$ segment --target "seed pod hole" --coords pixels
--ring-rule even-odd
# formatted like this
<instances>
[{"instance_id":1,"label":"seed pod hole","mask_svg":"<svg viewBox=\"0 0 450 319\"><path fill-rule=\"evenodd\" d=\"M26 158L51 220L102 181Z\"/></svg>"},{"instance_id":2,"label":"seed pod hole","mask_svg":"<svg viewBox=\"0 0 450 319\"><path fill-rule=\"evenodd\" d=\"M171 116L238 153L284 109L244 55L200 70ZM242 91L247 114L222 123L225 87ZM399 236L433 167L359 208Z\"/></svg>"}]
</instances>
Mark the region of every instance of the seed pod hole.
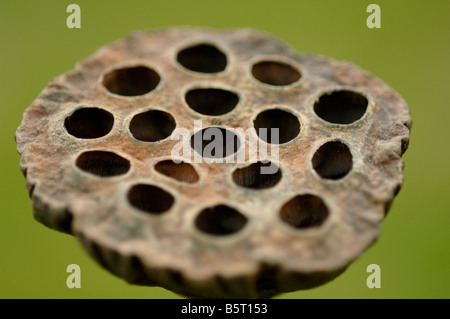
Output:
<instances>
[{"instance_id":1,"label":"seed pod hole","mask_svg":"<svg viewBox=\"0 0 450 319\"><path fill-rule=\"evenodd\" d=\"M247 223L248 219L244 215L240 213L236 210L228 206L224 205L219 205L213 207L202 210L195 220L195 226L201 231L207 234L217 236L224 236L233 234L241 230Z\"/></svg>"},{"instance_id":2,"label":"seed pod hole","mask_svg":"<svg viewBox=\"0 0 450 319\"><path fill-rule=\"evenodd\" d=\"M195 169L191 164L183 162L176 163L171 160L166 160L158 162L155 166L155 170L160 173L166 176L181 182L189 183L190 184L195 183L199 181L199 176Z\"/></svg>"},{"instance_id":3,"label":"seed pod hole","mask_svg":"<svg viewBox=\"0 0 450 319\"><path fill-rule=\"evenodd\" d=\"M112 128L114 123L114 119L113 115L105 110L98 108L88 108L86 107L78 109L71 115L65 119L64 125L68 133L73 136L78 138L87 139L97 138L102 137L106 135L110 132Z\"/></svg>"},{"instance_id":4,"label":"seed pod hole","mask_svg":"<svg viewBox=\"0 0 450 319\"><path fill-rule=\"evenodd\" d=\"M320 226L325 221L329 214L329 210L321 198L317 196L309 194L301 195L296 196L283 205L279 213L280 217L283 222L296 229L303 229Z\"/></svg>"},{"instance_id":5,"label":"seed pod hole","mask_svg":"<svg viewBox=\"0 0 450 319\"><path fill-rule=\"evenodd\" d=\"M236 106L239 101L239 98L237 94L230 91L221 89L213 88L204 88L202 89L195 89L191 90L186 94L185 99L190 108L197 112L205 115L214 116L222 115L227 113L233 110Z\"/></svg>"},{"instance_id":6,"label":"seed pod hole","mask_svg":"<svg viewBox=\"0 0 450 319\"><path fill-rule=\"evenodd\" d=\"M76 166L82 170L91 174L96 175L102 177L110 177L115 176L122 175L128 172L130 168L130 162L126 159L119 155L115 153L106 151L87 151L78 156L76 162Z\"/></svg>"},{"instance_id":7,"label":"seed pod hole","mask_svg":"<svg viewBox=\"0 0 450 319\"><path fill-rule=\"evenodd\" d=\"M237 152L241 146L240 140L237 134L227 129L215 127L209 127L197 132L191 136L191 146L193 150L205 158L220 159L231 155Z\"/></svg>"},{"instance_id":8,"label":"seed pod hole","mask_svg":"<svg viewBox=\"0 0 450 319\"><path fill-rule=\"evenodd\" d=\"M158 73L152 69L144 66L138 66L134 67L127 67L113 70L104 76L102 83L107 90L112 93L123 96L139 96L150 92L156 88L160 81L160 77Z\"/></svg>"},{"instance_id":9,"label":"seed pod hole","mask_svg":"<svg viewBox=\"0 0 450 319\"><path fill-rule=\"evenodd\" d=\"M271 162L257 162L243 168L237 169L233 172L232 177L233 181L238 185L242 187L247 188L259 190L274 187L281 179L282 175L281 171L278 166Z\"/></svg>"},{"instance_id":10,"label":"seed pod hole","mask_svg":"<svg viewBox=\"0 0 450 319\"><path fill-rule=\"evenodd\" d=\"M296 68L289 64L275 61L263 61L257 63L253 65L252 70L252 75L259 81L263 83L275 86L282 86L289 85L297 81L301 78L301 73Z\"/></svg>"},{"instance_id":11,"label":"seed pod hole","mask_svg":"<svg viewBox=\"0 0 450 319\"><path fill-rule=\"evenodd\" d=\"M174 197L168 192L159 187L153 185L147 184L139 184L132 186L128 193L128 200L131 205L136 208L147 213L157 215L161 214L169 210L173 205L174 201Z\"/></svg>"},{"instance_id":12,"label":"seed pod hole","mask_svg":"<svg viewBox=\"0 0 450 319\"><path fill-rule=\"evenodd\" d=\"M269 109L258 114L254 121L254 127L260 139L268 143L279 144L288 142L296 137L300 132L300 123L297 117L292 113L279 109Z\"/></svg>"},{"instance_id":13,"label":"seed pod hole","mask_svg":"<svg viewBox=\"0 0 450 319\"><path fill-rule=\"evenodd\" d=\"M152 110L135 115L132 119L130 123L130 131L135 139L142 141L149 142L155 142L166 138L170 136L175 128L176 124L174 119L171 114L163 111L155 110Z\"/></svg>"},{"instance_id":14,"label":"seed pod hole","mask_svg":"<svg viewBox=\"0 0 450 319\"><path fill-rule=\"evenodd\" d=\"M341 90L337 91L334 91L330 93L324 94L314 103L314 111L319 117L328 122L336 124L350 124L360 119L366 112L368 104L367 98L363 94L348 90Z\"/></svg>"},{"instance_id":15,"label":"seed pod hole","mask_svg":"<svg viewBox=\"0 0 450 319\"><path fill-rule=\"evenodd\" d=\"M192 71L204 73L216 73L225 70L227 64L227 60L226 55L215 46L210 44L203 43L186 48L180 51L177 56L177 61L184 67Z\"/></svg>"},{"instance_id":16,"label":"seed pod hole","mask_svg":"<svg viewBox=\"0 0 450 319\"><path fill-rule=\"evenodd\" d=\"M337 141L328 142L323 145L317 150L312 159L312 163L315 170L322 178L329 179L337 180L342 178L348 174L352 168L353 164L352 155L347 145L341 142Z\"/></svg>"}]
</instances>

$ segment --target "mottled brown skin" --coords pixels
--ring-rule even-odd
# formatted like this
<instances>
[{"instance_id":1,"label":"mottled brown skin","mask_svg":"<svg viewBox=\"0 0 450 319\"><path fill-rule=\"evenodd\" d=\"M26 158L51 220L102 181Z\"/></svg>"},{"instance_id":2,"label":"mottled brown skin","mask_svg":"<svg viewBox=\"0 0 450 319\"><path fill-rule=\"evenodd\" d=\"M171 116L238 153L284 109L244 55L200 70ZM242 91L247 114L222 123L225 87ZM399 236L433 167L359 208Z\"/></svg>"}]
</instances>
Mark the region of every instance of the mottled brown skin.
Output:
<instances>
[{"instance_id":1,"label":"mottled brown skin","mask_svg":"<svg viewBox=\"0 0 450 319\"><path fill-rule=\"evenodd\" d=\"M311 288L329 281L339 274L375 241L388 208L403 182L401 156L408 145L411 122L407 105L395 91L374 76L354 65L311 54L299 54L271 36L248 29L219 31L197 28L171 28L147 33L136 32L117 42L102 48L90 57L76 65L75 69L52 80L25 112L16 136L21 165L33 205L35 219L47 226L76 236L90 255L111 272L133 284L161 286L178 293L193 297L224 298L267 298L283 292ZM279 164L283 174L281 181L269 189L248 189L236 185L231 178L233 171L249 164L193 164L200 179L194 183L185 183L158 173L153 167L159 160L170 158L171 149L178 141L167 138L157 142L144 142L133 139L128 128L132 116L142 110L156 109L171 113L177 126L193 130L193 120L203 120L203 126L239 127L250 128L258 112L277 105L294 113L300 119L301 131L297 137L280 146ZM351 124L335 124L324 121L315 114L313 106L321 94L336 88L356 90L368 98L368 107L363 117ZM111 94L102 84L102 75L121 66L141 66L153 68L161 77L158 86L148 94L128 97ZM288 200L300 194L314 194L321 198L329 209L329 217L318 227L296 229L282 222L278 211ZM194 218L203 208L225 203L242 213L249 219L244 229L231 236L206 236L194 227ZM192 86L225 88L238 93L241 100L232 111L221 116L209 116L197 113L187 106L183 94ZM68 134L63 122L80 105L100 107L114 115L112 131L100 138L89 139L77 138ZM350 149L353 161L352 169L345 177L335 180L321 178L313 169L311 159L315 152L325 141L342 140ZM227 55L227 67L222 73L202 74L186 70L176 60L177 53L184 48L199 43L214 44ZM132 169L124 175L103 178L83 172L75 166L76 155L86 150L109 150L129 160ZM169 191L174 196L175 204L164 214L151 216L136 209L127 202L126 193L131 184L145 181ZM252 77L250 65L267 59L285 62L300 70L301 79L288 86L263 85Z\"/></svg>"}]
</instances>

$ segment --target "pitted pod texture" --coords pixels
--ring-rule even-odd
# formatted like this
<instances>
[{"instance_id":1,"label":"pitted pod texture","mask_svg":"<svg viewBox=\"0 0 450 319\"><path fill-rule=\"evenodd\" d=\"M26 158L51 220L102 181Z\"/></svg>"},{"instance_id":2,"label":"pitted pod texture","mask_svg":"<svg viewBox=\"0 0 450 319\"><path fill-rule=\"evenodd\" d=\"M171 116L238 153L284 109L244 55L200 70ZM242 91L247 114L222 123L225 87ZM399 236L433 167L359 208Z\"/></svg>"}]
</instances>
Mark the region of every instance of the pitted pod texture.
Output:
<instances>
[{"instance_id":1,"label":"pitted pod texture","mask_svg":"<svg viewBox=\"0 0 450 319\"><path fill-rule=\"evenodd\" d=\"M314 287L333 279L375 241L390 204L402 185L402 155L407 148L411 123L408 107L398 94L377 78L353 64L311 54L299 54L273 37L251 30L213 30L197 28L170 28L146 33L136 32L117 42L102 48L90 57L76 65L75 69L52 80L26 111L16 135L22 170L25 176L36 219L47 226L76 236L90 255L111 272L131 283L161 286L185 296L219 298L268 298L279 293ZM208 131L223 134L224 140L214 152L208 152L214 140L207 140ZM250 141L258 141L256 157L250 157ZM186 151L175 157L172 150L181 147ZM274 127L279 129L278 141L272 134ZM272 167L271 174L261 173ZM244 161L236 159L244 153Z\"/></svg>"}]
</instances>

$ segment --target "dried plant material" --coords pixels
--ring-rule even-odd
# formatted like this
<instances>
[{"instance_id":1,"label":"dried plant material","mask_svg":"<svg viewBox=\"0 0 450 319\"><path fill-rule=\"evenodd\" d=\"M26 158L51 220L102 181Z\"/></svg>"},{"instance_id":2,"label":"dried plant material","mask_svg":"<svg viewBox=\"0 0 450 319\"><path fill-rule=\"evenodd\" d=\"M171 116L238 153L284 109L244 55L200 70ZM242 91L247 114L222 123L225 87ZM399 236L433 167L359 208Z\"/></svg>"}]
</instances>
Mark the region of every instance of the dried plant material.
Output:
<instances>
[{"instance_id":1,"label":"dried plant material","mask_svg":"<svg viewBox=\"0 0 450 319\"><path fill-rule=\"evenodd\" d=\"M111 272L133 284L161 286L186 296L218 298L253 298L270 297L279 293L314 287L333 279L372 244L379 234L380 225L403 182L401 156L407 147L411 122L407 105L399 95L380 80L353 64L311 54L300 54L268 35L247 29L221 31L196 28L171 28L147 33L137 32L100 50L77 65L75 69L52 80L27 110L16 135L22 170L25 175L36 219L47 226L76 236L90 255ZM208 144L194 144L196 137L208 127L229 136L236 144L229 149L226 141L209 159L223 159L224 163L211 163L205 154ZM277 157L267 154L254 161L247 157L243 163L224 161L246 149L251 139L279 148ZM179 127L192 134L183 142L190 155L206 159L196 163L185 156L173 158L173 148L181 142L174 134ZM231 128L242 128L250 134L245 138ZM276 167L274 174L262 174L263 168ZM202 120L203 130L197 130L194 121ZM280 129L277 138L270 132Z\"/></svg>"}]
</instances>

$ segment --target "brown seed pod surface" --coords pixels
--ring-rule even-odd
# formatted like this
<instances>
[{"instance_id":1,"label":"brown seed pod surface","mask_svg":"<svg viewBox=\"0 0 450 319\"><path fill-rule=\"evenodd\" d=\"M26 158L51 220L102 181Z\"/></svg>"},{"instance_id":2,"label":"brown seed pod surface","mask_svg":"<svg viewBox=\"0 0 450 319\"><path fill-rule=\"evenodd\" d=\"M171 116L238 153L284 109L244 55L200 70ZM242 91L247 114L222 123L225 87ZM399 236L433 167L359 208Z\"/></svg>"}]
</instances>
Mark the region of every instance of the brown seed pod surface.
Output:
<instances>
[{"instance_id":1,"label":"brown seed pod surface","mask_svg":"<svg viewBox=\"0 0 450 319\"><path fill-rule=\"evenodd\" d=\"M380 224L403 182L401 157L408 145L411 122L408 107L402 98L386 84L353 64L311 54L300 54L271 36L251 30L213 30L198 28L170 28L151 32L136 32L119 41L104 47L77 65L75 69L52 80L27 110L16 133L18 149L36 219L47 226L76 236L90 255L111 272L131 283L160 286L187 296L217 298L253 298L270 297L279 293L314 287L333 279L372 244L379 234ZM223 144L224 156L206 156L207 143L204 139L208 127L235 140L232 149ZM265 155L258 148L256 160L247 151L252 140L270 149ZM265 129L279 128L279 141L260 133ZM172 151L180 146L187 151L175 158ZM262 174L262 168L276 167L273 174ZM203 144L194 144L195 136L203 136ZM233 160L240 154L244 154L244 161ZM277 154L270 152L271 147L277 147Z\"/></svg>"}]
</instances>

